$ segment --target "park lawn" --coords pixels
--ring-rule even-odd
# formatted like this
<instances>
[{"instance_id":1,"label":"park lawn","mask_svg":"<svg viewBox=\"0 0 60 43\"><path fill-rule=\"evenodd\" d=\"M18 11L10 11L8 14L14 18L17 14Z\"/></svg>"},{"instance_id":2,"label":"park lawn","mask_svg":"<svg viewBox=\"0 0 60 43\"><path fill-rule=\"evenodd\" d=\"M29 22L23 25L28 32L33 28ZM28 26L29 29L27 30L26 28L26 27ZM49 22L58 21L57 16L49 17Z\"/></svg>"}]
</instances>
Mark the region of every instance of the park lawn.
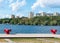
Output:
<instances>
[{"instance_id":1,"label":"park lawn","mask_svg":"<svg viewBox=\"0 0 60 43\"><path fill-rule=\"evenodd\" d=\"M35 38L12 38L11 40L19 42L25 41L29 42L30 41L35 41L37 39Z\"/></svg>"},{"instance_id":2,"label":"park lawn","mask_svg":"<svg viewBox=\"0 0 60 43\"><path fill-rule=\"evenodd\" d=\"M56 40L56 42L60 42L60 39L58 38L12 38L11 40L15 42L28 42L39 43L47 43L46 41L47 39L48 43L54 43Z\"/></svg>"},{"instance_id":3,"label":"park lawn","mask_svg":"<svg viewBox=\"0 0 60 43\"><path fill-rule=\"evenodd\" d=\"M45 38L48 40L56 41L60 42L60 38Z\"/></svg>"},{"instance_id":4,"label":"park lawn","mask_svg":"<svg viewBox=\"0 0 60 43\"><path fill-rule=\"evenodd\" d=\"M28 42L38 43L36 42L40 43L38 42L42 43L42 41L37 41L36 38L14 38L10 40L13 40L11 41L18 42L27 42L30 43Z\"/></svg>"},{"instance_id":5,"label":"park lawn","mask_svg":"<svg viewBox=\"0 0 60 43\"><path fill-rule=\"evenodd\" d=\"M0 39L0 42L8 42L6 40L2 39Z\"/></svg>"}]
</instances>

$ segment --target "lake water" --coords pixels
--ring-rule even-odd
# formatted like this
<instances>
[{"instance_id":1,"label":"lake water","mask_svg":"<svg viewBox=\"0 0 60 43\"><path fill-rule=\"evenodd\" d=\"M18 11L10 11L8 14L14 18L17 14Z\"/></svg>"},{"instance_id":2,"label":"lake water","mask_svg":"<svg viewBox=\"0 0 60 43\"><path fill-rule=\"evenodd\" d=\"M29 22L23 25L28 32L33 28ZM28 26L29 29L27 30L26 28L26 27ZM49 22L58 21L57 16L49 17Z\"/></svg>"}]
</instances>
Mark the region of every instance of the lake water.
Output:
<instances>
[{"instance_id":1,"label":"lake water","mask_svg":"<svg viewBox=\"0 0 60 43\"><path fill-rule=\"evenodd\" d=\"M38 26L26 25L16 25L4 24L0 24L0 33L3 33L4 35L4 28L12 29L11 34L18 34L16 33L25 34L31 34L40 33L38 34L44 33L42 34L46 33L45 34L51 33L50 30L53 29L57 29L57 34L60 34L60 26Z\"/></svg>"}]
</instances>

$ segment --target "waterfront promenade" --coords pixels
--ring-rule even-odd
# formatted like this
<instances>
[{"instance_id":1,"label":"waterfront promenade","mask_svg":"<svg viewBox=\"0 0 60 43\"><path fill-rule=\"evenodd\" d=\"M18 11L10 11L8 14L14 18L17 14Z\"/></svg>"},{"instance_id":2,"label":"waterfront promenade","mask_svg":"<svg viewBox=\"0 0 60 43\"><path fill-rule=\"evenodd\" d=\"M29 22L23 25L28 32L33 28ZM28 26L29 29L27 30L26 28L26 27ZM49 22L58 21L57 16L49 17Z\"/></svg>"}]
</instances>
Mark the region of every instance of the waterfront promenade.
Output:
<instances>
[{"instance_id":1,"label":"waterfront promenade","mask_svg":"<svg viewBox=\"0 0 60 43\"><path fill-rule=\"evenodd\" d=\"M0 34L0 38L4 38L4 40L6 40L7 42L0 42L0 43L35 43L36 42L36 43L60 43L60 41L57 39L60 38L60 35L59 34L9 34L8 36L7 34ZM24 39L24 40L22 39L24 37L25 38L25 37L36 37L34 42L34 38L33 41L31 41L32 39L29 39L29 38L28 39ZM16 37L20 40L20 42L19 41L17 41ZM39 36L40 38L38 38ZM21 39L19 39L20 37ZM12 40L13 38L14 40ZM14 40L16 40L15 42ZM10 39L10 38L12 38ZM21 40L23 40L21 41ZM22 37L22 38L21 37ZM14 38L15 38L15 39ZM50 39L49 39L50 38ZM25 40L25 41L24 41ZM27 40L27 41L26 41ZM30 40L30 41L29 41Z\"/></svg>"},{"instance_id":2,"label":"waterfront promenade","mask_svg":"<svg viewBox=\"0 0 60 43\"><path fill-rule=\"evenodd\" d=\"M0 34L0 38L5 38L3 37L11 38L18 37L16 38L23 37L47 37L45 38L49 37L53 37L60 38L60 35L58 34L8 34L10 35L4 34Z\"/></svg>"}]
</instances>

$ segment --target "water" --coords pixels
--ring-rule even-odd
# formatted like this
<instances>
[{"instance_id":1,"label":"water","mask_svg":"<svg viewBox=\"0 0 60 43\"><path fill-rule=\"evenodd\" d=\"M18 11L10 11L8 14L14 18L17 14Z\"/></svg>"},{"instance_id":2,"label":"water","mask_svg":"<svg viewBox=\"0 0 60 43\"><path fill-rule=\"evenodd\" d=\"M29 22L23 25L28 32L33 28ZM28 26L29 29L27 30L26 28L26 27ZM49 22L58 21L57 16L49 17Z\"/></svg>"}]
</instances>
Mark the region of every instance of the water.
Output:
<instances>
[{"instance_id":1,"label":"water","mask_svg":"<svg viewBox=\"0 0 60 43\"><path fill-rule=\"evenodd\" d=\"M26 25L16 25L4 24L0 24L0 34L3 33L4 35L4 28L12 29L11 34L18 34L16 33L25 34L33 34L37 33L42 34L42 33L45 34L51 34L50 30L53 29L57 29L57 34L60 34L60 26L38 26Z\"/></svg>"}]
</instances>

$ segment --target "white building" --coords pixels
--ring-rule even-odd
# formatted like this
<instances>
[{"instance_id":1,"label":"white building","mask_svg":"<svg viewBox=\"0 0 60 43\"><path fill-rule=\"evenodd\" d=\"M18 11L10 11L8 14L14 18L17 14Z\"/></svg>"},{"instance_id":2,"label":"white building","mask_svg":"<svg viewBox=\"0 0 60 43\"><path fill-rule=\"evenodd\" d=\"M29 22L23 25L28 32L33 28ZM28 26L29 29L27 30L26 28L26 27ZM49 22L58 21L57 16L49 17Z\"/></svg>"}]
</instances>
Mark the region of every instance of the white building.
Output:
<instances>
[{"instance_id":1,"label":"white building","mask_svg":"<svg viewBox=\"0 0 60 43\"><path fill-rule=\"evenodd\" d=\"M29 18L33 18L34 16L34 12L30 12L29 14Z\"/></svg>"},{"instance_id":2,"label":"white building","mask_svg":"<svg viewBox=\"0 0 60 43\"><path fill-rule=\"evenodd\" d=\"M58 16L58 14L59 13L55 12L54 11L53 16Z\"/></svg>"},{"instance_id":3,"label":"white building","mask_svg":"<svg viewBox=\"0 0 60 43\"><path fill-rule=\"evenodd\" d=\"M54 12L56 13L50 13L43 12L39 13L36 13L36 16L60 16L60 13Z\"/></svg>"},{"instance_id":4,"label":"white building","mask_svg":"<svg viewBox=\"0 0 60 43\"><path fill-rule=\"evenodd\" d=\"M36 13L36 16L41 16L41 13Z\"/></svg>"},{"instance_id":5,"label":"white building","mask_svg":"<svg viewBox=\"0 0 60 43\"><path fill-rule=\"evenodd\" d=\"M41 16L46 16L46 13L45 12L41 12Z\"/></svg>"},{"instance_id":6,"label":"white building","mask_svg":"<svg viewBox=\"0 0 60 43\"><path fill-rule=\"evenodd\" d=\"M52 14L54 15L52 16L56 16L60 15L60 14L56 12Z\"/></svg>"},{"instance_id":7,"label":"white building","mask_svg":"<svg viewBox=\"0 0 60 43\"><path fill-rule=\"evenodd\" d=\"M40 12L42 13L36 13L36 16L46 16L48 14L44 12Z\"/></svg>"},{"instance_id":8,"label":"white building","mask_svg":"<svg viewBox=\"0 0 60 43\"><path fill-rule=\"evenodd\" d=\"M47 13L47 16L53 16L53 13Z\"/></svg>"}]
</instances>

